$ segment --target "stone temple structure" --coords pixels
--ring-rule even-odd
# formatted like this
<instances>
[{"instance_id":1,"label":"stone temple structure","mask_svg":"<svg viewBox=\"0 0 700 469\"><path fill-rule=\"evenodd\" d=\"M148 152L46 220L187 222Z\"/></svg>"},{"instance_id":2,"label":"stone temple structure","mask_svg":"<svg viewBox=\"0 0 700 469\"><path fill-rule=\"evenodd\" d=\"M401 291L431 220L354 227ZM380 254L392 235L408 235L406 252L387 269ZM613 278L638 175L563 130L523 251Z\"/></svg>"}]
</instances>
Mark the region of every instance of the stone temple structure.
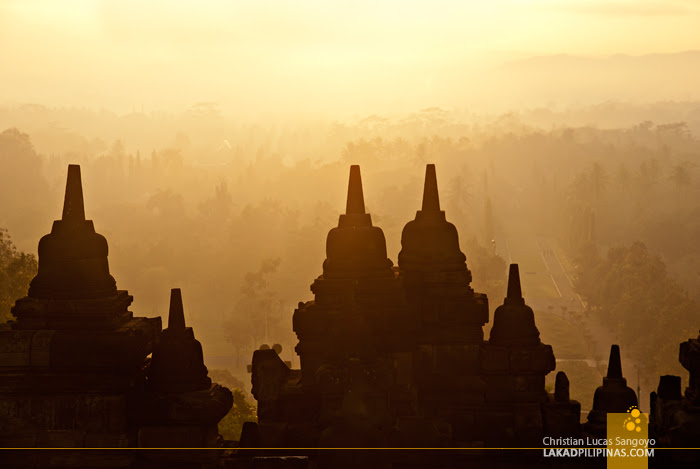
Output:
<instances>
[{"instance_id":1,"label":"stone temple structure","mask_svg":"<svg viewBox=\"0 0 700 469\"><path fill-rule=\"evenodd\" d=\"M467 442L477 437L473 431L480 417L475 411L476 406L483 407L486 382L481 373L481 354L484 344L482 327L488 320L488 301L485 295L474 292L470 286L471 274L466 264L466 256L460 251L458 234L454 225L446 220L445 212L440 209L435 165L427 165L422 205L414 220L408 222L402 232L399 260L399 275L408 307L407 314L416 324L416 333L408 344L411 348L411 387L416 391L416 414L428 419L440 429L451 429L452 435L444 435L445 439Z\"/></svg>"},{"instance_id":2,"label":"stone temple structure","mask_svg":"<svg viewBox=\"0 0 700 469\"><path fill-rule=\"evenodd\" d=\"M597 388L594 395L593 409L589 412L587 421L584 425L584 431L594 437L605 437L607 430L607 413L623 413L628 411L632 407L638 407L638 402L637 395L633 389L627 386L627 382L622 373L620 350L619 345L612 345L608 365L607 375L603 379L603 385Z\"/></svg>"},{"instance_id":3,"label":"stone temple structure","mask_svg":"<svg viewBox=\"0 0 700 469\"><path fill-rule=\"evenodd\" d=\"M683 395L681 391L681 377L669 375L661 376L657 391L650 394L650 436L656 438L662 446L678 448L698 448L700 444L700 336L680 344L679 360L683 367L690 372L689 383ZM664 463L669 467L673 464L679 465L685 464L689 467L697 467L700 463L700 450L692 451L686 451L680 452L668 452L662 453Z\"/></svg>"},{"instance_id":4,"label":"stone temple structure","mask_svg":"<svg viewBox=\"0 0 700 469\"><path fill-rule=\"evenodd\" d=\"M311 287L316 300L300 304L293 317L293 326L299 340L296 350L300 357L302 370L289 370L273 350L254 351L252 366L252 392L258 401L259 433L265 446L317 446L323 430L335 420L348 392L353 388L353 401L365 409L368 426L385 435L389 433L398 415L411 415L411 397L403 369L394 369L410 361L411 347L401 339L414 334L415 324L406 317L401 284L387 256L385 238L381 229L372 225L371 216L365 212L359 166L351 169L346 213L340 216L338 226L329 232L327 240L327 257L323 265L323 275L316 279Z\"/></svg>"},{"instance_id":5,"label":"stone temple structure","mask_svg":"<svg viewBox=\"0 0 700 469\"><path fill-rule=\"evenodd\" d=\"M201 348L190 328L185 328L179 292L173 296L169 328L161 332L161 319L136 317L127 309L134 298L123 290L118 290L109 270L107 240L95 231L93 222L85 219L80 170L78 165L69 165L62 219L54 222L51 232L39 241L39 272L31 282L27 297L17 300L12 310L16 320L0 327L0 447L25 448L110 448L182 446L185 441L177 435L187 434L187 447L196 439L203 446L214 446L217 436L216 423L232 406L231 392L210 382L202 360ZM2 454L3 463L11 467L15 463L23 467L106 467L156 467L157 463L142 452L119 451L107 456L94 452L40 451L29 453L16 451ZM199 460L182 467L202 467Z\"/></svg>"},{"instance_id":6,"label":"stone temple structure","mask_svg":"<svg viewBox=\"0 0 700 469\"><path fill-rule=\"evenodd\" d=\"M351 166L346 209L328 235L322 274L310 285L315 299L299 303L292 319L302 368L293 369L279 357L279 347L256 349L252 362L252 392L258 403L258 423L246 422L238 449L223 451L216 425L232 406L231 391L212 383L203 360L202 347L185 320L182 291L172 289L167 329L162 330L160 318L138 318L128 310L133 298L118 288L109 270L107 242L85 218L79 166L69 166L63 215L39 244L39 270L25 298L17 300L12 312L16 320L0 327L0 448L72 448L76 451L0 451L0 467L47 468L176 468L437 467L500 467L585 464L586 460L543 461L530 458L531 453L489 453L480 447L541 447L543 437L599 436L605 433L606 413L624 412L638 401L622 374L619 346L612 345L607 375L597 390L587 423L580 425L581 404L570 399L568 377L559 371L553 393L545 392L544 377L556 368L553 349L541 342L534 315L522 295L518 265L510 265L506 298L495 312L490 337L484 338L483 327L489 320L488 298L470 288L472 278L455 228L440 207L435 166L427 165L422 206L403 229L397 267L388 258L384 233L366 213L359 166ZM680 360L691 376L684 397L679 376L662 376L657 393L652 393L650 434L663 446L690 447L700 443L700 337L681 344ZM330 452L313 448L472 448L470 452ZM665 453L658 461L671 464L700 462L696 453ZM113 451L77 451L86 448L121 448ZM264 448L288 448L273 454ZM166 451L154 448L199 448Z\"/></svg>"},{"instance_id":7,"label":"stone temple structure","mask_svg":"<svg viewBox=\"0 0 700 469\"><path fill-rule=\"evenodd\" d=\"M233 402L232 393L226 388L212 383L204 364L201 344L194 337L193 329L185 325L184 311L180 289L172 289L171 294L168 327L160 333L159 340L155 343L150 363L146 369L146 378L138 392L134 393L129 410L130 419L138 428L138 446L146 448L213 448L219 445L218 423L231 409ZM161 451L142 453L143 458L155 462L189 462L193 464L217 464L218 452L206 451L171 454Z\"/></svg>"},{"instance_id":8,"label":"stone temple structure","mask_svg":"<svg viewBox=\"0 0 700 469\"><path fill-rule=\"evenodd\" d=\"M253 396L258 400L258 425L249 426L241 439L249 444L270 447L370 447L511 446L539 443L545 431L556 433L579 432L580 404L568 398L568 381L563 373L558 382L556 396L545 392L544 376L556 367L551 347L541 343L532 312L522 298L517 264L511 265L507 298L496 311L490 338L485 341L482 327L488 320L488 302L486 296L473 291L465 254L460 251L457 231L440 208L435 166L427 166L422 208L404 228L398 268L392 268L382 230L372 225L371 216L365 212L359 166L351 166L346 211L328 235L323 273L311 286L315 300L299 304L292 321L299 340L300 371L288 368L272 350L255 350L252 367Z\"/></svg>"}]
</instances>

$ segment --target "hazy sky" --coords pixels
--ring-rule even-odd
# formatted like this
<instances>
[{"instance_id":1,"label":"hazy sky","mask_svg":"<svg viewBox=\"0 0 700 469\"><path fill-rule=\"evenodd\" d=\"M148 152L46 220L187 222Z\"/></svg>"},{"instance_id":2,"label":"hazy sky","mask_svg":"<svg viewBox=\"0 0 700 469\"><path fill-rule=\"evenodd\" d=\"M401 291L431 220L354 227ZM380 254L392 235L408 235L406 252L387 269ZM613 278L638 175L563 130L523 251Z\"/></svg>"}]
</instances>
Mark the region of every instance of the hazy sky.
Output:
<instances>
[{"instance_id":1,"label":"hazy sky","mask_svg":"<svg viewBox=\"0 0 700 469\"><path fill-rule=\"evenodd\" d=\"M680 52L700 48L700 1L650 0L603 1L593 0L484 0L302 1L274 0L219 1L133 0L4 0L0 2L0 103L34 102L51 105L102 106L122 112L140 108L181 110L198 101L216 101L227 111L276 110L282 112L337 110L356 112L411 109L432 105L449 106L453 87L470 89L474 96L493 91L483 70L503 62L535 55L566 54L597 56Z\"/></svg>"}]
</instances>

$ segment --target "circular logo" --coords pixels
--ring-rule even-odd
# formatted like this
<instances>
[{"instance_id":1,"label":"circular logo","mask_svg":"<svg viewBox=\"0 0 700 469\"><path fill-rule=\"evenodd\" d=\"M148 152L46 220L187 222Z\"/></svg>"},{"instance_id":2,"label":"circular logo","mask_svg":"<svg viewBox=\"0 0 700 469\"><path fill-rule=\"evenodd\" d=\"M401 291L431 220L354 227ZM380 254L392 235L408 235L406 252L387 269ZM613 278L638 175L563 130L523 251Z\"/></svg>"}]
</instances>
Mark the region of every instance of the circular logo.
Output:
<instances>
[{"instance_id":1,"label":"circular logo","mask_svg":"<svg viewBox=\"0 0 700 469\"><path fill-rule=\"evenodd\" d=\"M642 428L639 424L641 424L641 417L642 415L639 409L635 406L628 408L627 412L631 415L624 422L624 426L627 431L634 432L641 432Z\"/></svg>"}]
</instances>

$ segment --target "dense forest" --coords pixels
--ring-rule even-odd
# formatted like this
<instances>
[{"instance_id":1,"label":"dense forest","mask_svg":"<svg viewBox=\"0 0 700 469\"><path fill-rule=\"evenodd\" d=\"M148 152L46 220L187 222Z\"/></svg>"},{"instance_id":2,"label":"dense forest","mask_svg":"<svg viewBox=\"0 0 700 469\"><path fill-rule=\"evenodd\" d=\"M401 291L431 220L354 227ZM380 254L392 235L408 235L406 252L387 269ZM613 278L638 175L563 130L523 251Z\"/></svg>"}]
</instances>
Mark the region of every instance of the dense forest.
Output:
<instances>
[{"instance_id":1,"label":"dense forest","mask_svg":"<svg viewBox=\"0 0 700 469\"><path fill-rule=\"evenodd\" d=\"M264 343L282 343L284 357L298 367L290 318L297 302L311 299L310 284L321 272L327 234L343 210L349 164L361 164L367 210L385 233L389 257L396 263L402 228L419 210L425 163L436 163L442 208L458 228L475 290L488 293L491 310L503 302L508 261L522 264L526 302L533 305L544 342L552 343L557 357L566 358L573 344L572 330L595 322L622 346L623 356L635 364L645 394L658 383L659 374L686 374L677 362L678 344L697 334L700 293L700 189L697 172L700 155L697 121L700 103L660 104L664 117L690 116L691 120L655 122L635 117L648 114L618 107L621 125L601 127L580 124L593 115L590 109L562 114L541 110L480 118L433 108L404 116L369 116L350 122L311 122L241 123L221 115L215 104L201 103L180 116L136 113L124 116L88 111L27 106L0 109L0 321L8 321L13 300L23 296L36 268L36 244L60 215L67 163L81 163L87 216L110 243L110 268L118 286L134 295L133 313L148 316L166 315L169 288L182 287L186 317L204 347L207 366L228 371L238 383L250 381L245 371L253 349ZM549 279L538 275L539 251L534 238L548 236L587 309L576 313L538 301L556 295ZM588 410L593 389L600 384L598 370L585 375L585 386L572 377L572 393ZM571 351L571 358L589 358L590 351Z\"/></svg>"}]
</instances>

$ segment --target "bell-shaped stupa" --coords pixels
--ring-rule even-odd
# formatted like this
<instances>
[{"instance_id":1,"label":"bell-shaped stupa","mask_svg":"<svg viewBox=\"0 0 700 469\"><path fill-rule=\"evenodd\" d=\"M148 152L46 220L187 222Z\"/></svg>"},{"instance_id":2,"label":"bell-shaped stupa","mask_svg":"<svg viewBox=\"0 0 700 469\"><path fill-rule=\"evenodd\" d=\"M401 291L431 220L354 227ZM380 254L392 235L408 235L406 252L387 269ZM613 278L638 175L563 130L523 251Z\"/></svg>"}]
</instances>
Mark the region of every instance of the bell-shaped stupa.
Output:
<instances>
[{"instance_id":1,"label":"bell-shaped stupa","mask_svg":"<svg viewBox=\"0 0 700 469\"><path fill-rule=\"evenodd\" d=\"M594 394L593 408L588 415L588 420L584 425L584 431L594 435L604 435L607 430L607 413L625 413L632 407L638 405L638 399L634 390L627 386L627 380L623 377L621 364L620 349L618 345L615 344L611 346L607 375L603 379L603 385L597 388Z\"/></svg>"},{"instance_id":2,"label":"bell-shaped stupa","mask_svg":"<svg viewBox=\"0 0 700 469\"><path fill-rule=\"evenodd\" d=\"M464 409L483 406L485 383L480 375L479 364L480 348L483 341L483 326L488 320L488 303L486 295L474 292L470 286L471 274L466 265L466 257L460 249L456 226L447 221L445 213L440 206L435 164L428 164L426 168L421 211L417 210L415 218L403 227L399 257L399 274L407 301L408 310L403 322L409 325L405 340L415 342L412 357L413 389L411 393L416 395L418 412L424 419L420 426L452 428L458 441L468 441L472 438L470 421L475 415Z\"/></svg>"},{"instance_id":3,"label":"bell-shaped stupa","mask_svg":"<svg viewBox=\"0 0 700 469\"><path fill-rule=\"evenodd\" d=\"M106 239L95 231L93 221L85 219L85 214L80 169L80 165L69 165L62 219L54 221L51 233L44 236L39 243L39 272L31 282L28 295L34 298L71 299L81 299L102 298L115 295L117 291L115 279L110 275L108 263L108 247Z\"/></svg>"},{"instance_id":4,"label":"bell-shaped stupa","mask_svg":"<svg viewBox=\"0 0 700 469\"><path fill-rule=\"evenodd\" d=\"M515 423L508 423L506 428L499 430L487 424L491 430L485 440L491 444L514 444L514 442L533 444L540 441L544 434L546 422L542 418L542 406L550 400L545 388L545 376L556 368L556 362L552 347L541 342L535 322L533 310L525 304L521 291L518 264L510 264L507 294L503 304L496 309L489 340L482 349L482 369L487 381L486 402L496 407L505 405L513 406L516 415L530 415L524 420L513 419Z\"/></svg>"},{"instance_id":5,"label":"bell-shaped stupa","mask_svg":"<svg viewBox=\"0 0 700 469\"><path fill-rule=\"evenodd\" d=\"M160 448L171 447L216 447L219 440L217 424L226 415L233 405L233 397L231 391L220 385L212 383L203 360L202 345L195 339L192 327L186 327L181 289L171 289L168 327L162 331L153 351L152 358L146 369L147 380L142 394L132 399L131 420L139 425L138 445L142 447ZM216 452L189 452L178 455L178 462L213 464L216 459ZM148 454L145 458L162 463L172 463L172 457L165 452Z\"/></svg>"},{"instance_id":6,"label":"bell-shaped stupa","mask_svg":"<svg viewBox=\"0 0 700 469\"><path fill-rule=\"evenodd\" d=\"M352 165L350 171L346 209L346 213L340 215L338 226L330 230L327 237L326 249L327 257L323 264L323 272L324 278L373 277L389 277L393 275L391 268L393 263L387 258L386 243L383 231L378 227L372 226L371 215L365 212L365 208L360 169L359 165Z\"/></svg>"},{"instance_id":7,"label":"bell-shaped stupa","mask_svg":"<svg viewBox=\"0 0 700 469\"><path fill-rule=\"evenodd\" d=\"M95 232L93 221L85 219L85 215L80 166L69 164L62 218L53 222L51 233L41 237L38 248L38 272L30 284L27 297L18 300L11 313L18 318L12 328L19 329L94 330L109 330L122 326L133 318L133 314L127 310L134 298L126 291L117 289L115 279L110 275L108 261L108 245L105 237Z\"/></svg>"},{"instance_id":8,"label":"bell-shaped stupa","mask_svg":"<svg viewBox=\"0 0 700 469\"><path fill-rule=\"evenodd\" d=\"M533 309L526 305L522 295L518 264L510 264L507 292L503 305L497 308L494 314L494 323L490 335L489 342L496 345L521 346L537 346L540 342L540 334L535 324Z\"/></svg>"},{"instance_id":9,"label":"bell-shaped stupa","mask_svg":"<svg viewBox=\"0 0 700 469\"><path fill-rule=\"evenodd\" d=\"M1 412L0 447L123 447L134 443L138 430L126 416L143 382L143 368L161 329L161 318L134 317L128 308L134 298L124 290L117 290L114 278L109 273L107 240L95 232L92 221L86 220L82 192L80 166L69 165L62 219L54 222L51 233L43 237L39 244L39 272L32 281L27 296L16 300L12 313L17 320L9 322L9 328L0 329L0 380L3 384L0 396L6 412Z\"/></svg>"},{"instance_id":10,"label":"bell-shaped stupa","mask_svg":"<svg viewBox=\"0 0 700 469\"><path fill-rule=\"evenodd\" d=\"M446 220L445 212L440 207L435 164L428 164L426 170L422 206L421 210L417 211L415 219L407 223L402 232L401 242L402 248L397 259L403 275L420 274L435 272L460 272L467 287L471 280L471 275L466 265L466 257L460 250L458 233L456 227Z\"/></svg>"},{"instance_id":11,"label":"bell-shaped stupa","mask_svg":"<svg viewBox=\"0 0 700 469\"><path fill-rule=\"evenodd\" d=\"M352 165L350 171L346 209L339 219L338 226L331 229L327 236L326 253L322 274L311 284L314 300L300 303L293 316L293 327L299 341L295 349L300 358L301 370L288 369L278 357L265 351L255 351L252 369L253 393L258 401L258 427L260 440L268 446L287 445L316 446L323 430L339 411L347 388L350 365L359 361L369 375L373 393L366 410L373 416L386 416L390 392L395 386L395 378L392 374L393 360L391 353L398 347L410 349L412 342L396 343L406 337L399 330L404 326L405 310L403 289L387 253L384 233L380 228L372 225L371 216L366 213L359 165ZM285 424L292 414L300 416L297 421L306 423L295 430L290 429L286 436L272 429Z\"/></svg>"},{"instance_id":12,"label":"bell-shaped stupa","mask_svg":"<svg viewBox=\"0 0 700 469\"><path fill-rule=\"evenodd\" d=\"M177 288L171 291L168 327L162 331L159 342L155 345L148 376L148 380L153 391L174 392L184 392L208 389L212 383L205 365L204 366L202 347L199 341L194 338L193 328L185 326L184 310L182 300L181 290Z\"/></svg>"}]
</instances>

